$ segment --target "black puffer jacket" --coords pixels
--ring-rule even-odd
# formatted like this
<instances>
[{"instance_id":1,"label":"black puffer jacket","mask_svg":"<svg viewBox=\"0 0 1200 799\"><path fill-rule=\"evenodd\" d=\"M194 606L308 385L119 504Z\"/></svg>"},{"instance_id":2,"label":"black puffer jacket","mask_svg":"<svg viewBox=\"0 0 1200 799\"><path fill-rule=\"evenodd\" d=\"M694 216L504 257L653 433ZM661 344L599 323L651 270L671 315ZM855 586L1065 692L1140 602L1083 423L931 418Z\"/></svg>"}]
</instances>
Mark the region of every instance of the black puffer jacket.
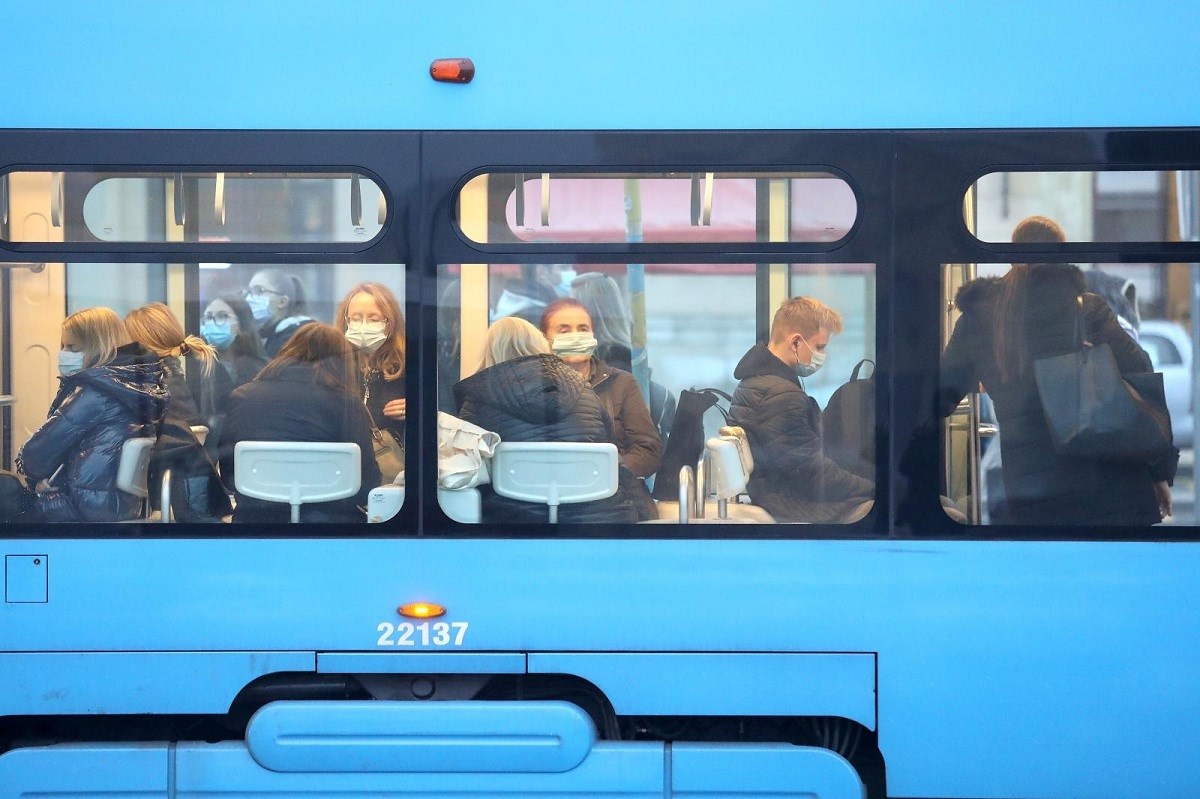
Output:
<instances>
[{"instance_id":1,"label":"black puffer jacket","mask_svg":"<svg viewBox=\"0 0 1200 799\"><path fill-rule=\"evenodd\" d=\"M454 394L459 417L498 434L502 441L576 442L604 443L613 441L610 423L596 394L573 369L553 355L537 355L517 358L482 370L454 385ZM620 489L614 498L560 506L559 517L560 522L629 522L634 520L632 504ZM484 492L483 518L485 522L522 523L545 522L548 516L545 506L502 498L489 491Z\"/></svg>"},{"instance_id":2,"label":"black puffer jacket","mask_svg":"<svg viewBox=\"0 0 1200 799\"><path fill-rule=\"evenodd\" d=\"M61 379L60 388L50 408L47 419L19 451L16 468L28 478L30 486L51 476L61 465L63 469L53 481L54 490L37 494L36 512L41 521L53 522L113 522L138 517L141 500L115 488L122 446L128 438L155 435L169 398L162 382L162 369L158 357L134 343L119 349L114 360L108 364L86 369Z\"/></svg>"},{"instance_id":3,"label":"black puffer jacket","mask_svg":"<svg viewBox=\"0 0 1200 799\"><path fill-rule=\"evenodd\" d=\"M1002 381L993 348L996 308L1006 286L1000 277L975 280L960 289L955 302L962 312L942 358L940 412L947 416L967 393L977 390L981 381L994 403L1001 433L1000 442L1006 495L1014 524L1145 525L1160 521L1152 482L1173 477L1173 463L1169 457L1152 467L1143 464L1066 458L1055 453L1031 368L1008 382ZM1107 304L1099 296L1087 293L1081 270L1068 264L1037 265L1030 271L1030 295L1039 299L1029 305L1024 329L1029 362L1078 350L1079 295L1083 296L1082 319L1087 341L1110 345L1122 373L1150 372L1151 360L1122 328Z\"/></svg>"},{"instance_id":4,"label":"black puffer jacket","mask_svg":"<svg viewBox=\"0 0 1200 799\"><path fill-rule=\"evenodd\" d=\"M778 521L822 523L836 522L862 503L875 497L873 483L841 468L823 453L821 433L820 409L816 401L805 393L794 371L761 343L750 349L736 367L734 375L741 381L732 398L729 421L746 429L754 460L754 470L749 481L748 492L753 502L767 510Z\"/></svg>"}]
</instances>

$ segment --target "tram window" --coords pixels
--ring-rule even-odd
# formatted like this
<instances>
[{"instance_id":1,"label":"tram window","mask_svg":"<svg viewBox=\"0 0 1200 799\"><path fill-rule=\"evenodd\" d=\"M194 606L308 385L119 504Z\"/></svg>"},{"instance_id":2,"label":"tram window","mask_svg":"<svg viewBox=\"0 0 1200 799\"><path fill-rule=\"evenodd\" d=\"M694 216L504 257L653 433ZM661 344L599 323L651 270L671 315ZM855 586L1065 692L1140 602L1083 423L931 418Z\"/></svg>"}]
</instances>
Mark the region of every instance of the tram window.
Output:
<instances>
[{"instance_id":1,"label":"tram window","mask_svg":"<svg viewBox=\"0 0 1200 799\"><path fill-rule=\"evenodd\" d=\"M851 431L858 439L848 458L839 462L821 454L819 411L802 400L792 361L802 358L806 367L822 359L801 350L804 340L781 348L787 363L756 344L757 332L789 296L813 296L839 313L838 334L828 344L817 329L803 337L829 357L819 371L803 378L804 389L822 407L862 358L875 358L875 268L873 264L525 264L447 264L439 267L438 346L439 408L500 435L500 441L596 440L580 421L568 431L559 423L578 409L542 405L569 392L555 370L562 368L585 375L606 414L618 418L613 440L629 472L615 498L631 500L638 521L678 519L678 489L662 490L662 463L696 465L700 452L672 461L681 450L669 448L648 467L626 435L643 421L658 450L684 418L703 423L703 440L716 439L727 424L743 424L758 478L747 494L728 505L728 513L740 521L846 523L867 514L874 496L874 425ZM448 516L461 521L490 521L495 521L548 522L547 508L510 508L486 485L465 497L461 491L441 490L438 495ZM760 394L750 380L776 378L797 388L795 408L813 436L772 435L772 425L779 421L757 403ZM705 387L736 395L744 407L731 412L726 400L697 420L679 403L686 391ZM564 512L559 521L627 522L632 520L600 507L595 514ZM636 396L637 413L624 405L612 386L627 384ZM643 478L657 502L645 502L627 478ZM552 351L559 355L556 366L542 367L535 356ZM717 516L715 487L709 484L708 519ZM769 301L760 307L760 286L768 286ZM740 377L747 377L745 400L738 396ZM455 475L443 486L450 489L465 479ZM797 534L813 535L819 528L797 528ZM754 502L757 493L777 514ZM614 378L612 367L634 375ZM596 399L583 399L577 407L588 408Z\"/></svg>"},{"instance_id":2,"label":"tram window","mask_svg":"<svg viewBox=\"0 0 1200 799\"><path fill-rule=\"evenodd\" d=\"M1066 264L1034 265L1021 281L1035 292L1013 294L1029 321L1024 327L1011 325L1021 312L1014 310L1005 334L991 318L1008 283L1000 279L1011 273L1009 264L943 265L943 283L948 307L942 326L945 344L941 374L942 412L948 415L943 427L943 490L948 515L963 523L1045 528L1060 525L1134 528L1159 523L1160 513L1154 482L1170 480L1170 517L1162 523L1185 525L1195 524L1193 460L1192 347L1185 325L1191 296L1189 266L1173 264L1104 263L1073 266ZM999 334L1018 343L1024 336L1026 357L1070 352L1075 333L1072 314L1079 284L1094 297L1085 297L1089 317L1088 340L1093 344L1108 343L1125 371L1155 370L1162 375L1165 404L1171 418L1174 444L1182 453L1176 472L1168 457L1150 463L1075 459L1055 454L1030 367L1013 360L1012 377L1001 376L995 342Z\"/></svg>"},{"instance_id":3,"label":"tram window","mask_svg":"<svg viewBox=\"0 0 1200 799\"><path fill-rule=\"evenodd\" d=\"M857 208L853 191L844 180L826 172L800 172L792 173L647 173L635 174L495 173L476 176L462 190L463 198L486 194L488 220L485 236L471 225L464 226L465 233L476 242L665 243L759 242L778 241L829 243L843 239L854 224ZM787 231L768 230L769 208L789 207Z\"/></svg>"},{"instance_id":4,"label":"tram window","mask_svg":"<svg viewBox=\"0 0 1200 799\"><path fill-rule=\"evenodd\" d=\"M1017 171L995 172L984 175L972 186L973 202L967 202L967 225L981 241L1008 245L1013 227L1023 218L1034 215L1046 216L1060 222L1068 242L1148 242L1189 240L1195 231L1188 229L1181 231L1176 212L1182 197L1187 204L1196 194L1197 172L1171 171Z\"/></svg>"},{"instance_id":5,"label":"tram window","mask_svg":"<svg viewBox=\"0 0 1200 799\"><path fill-rule=\"evenodd\" d=\"M3 469L25 473L37 494L31 515L16 520L10 507L0 507L0 520L91 523L145 519L160 514L158 473L178 453L187 456L174 464L171 503L174 521L289 522L289 502L265 502L261 487L236 490L234 447L240 441L357 443L357 462L360 478L342 499L302 506L300 522L365 522L366 493L383 484L371 422L403 445L405 438L404 265L193 263L72 263L8 269L2 361L8 368L0 411L3 421ZM302 478L326 484L331 461L306 465L309 453L277 455L257 471L263 478ZM87 404L86 425L68 413L71 403ZM146 438L151 459L138 461L135 438ZM188 338L186 350L177 339L180 328ZM128 340L144 346L119 348Z\"/></svg>"},{"instance_id":6,"label":"tram window","mask_svg":"<svg viewBox=\"0 0 1200 799\"><path fill-rule=\"evenodd\" d=\"M386 216L386 202L379 185L364 176L348 173L262 173L254 172L110 173L73 171L65 172L13 172L2 176L8 188L8 202L24 215L38 215L45 225L13 225L6 240L17 242L130 242L293 243L368 243L379 234ZM81 201L82 219L69 215Z\"/></svg>"}]
</instances>

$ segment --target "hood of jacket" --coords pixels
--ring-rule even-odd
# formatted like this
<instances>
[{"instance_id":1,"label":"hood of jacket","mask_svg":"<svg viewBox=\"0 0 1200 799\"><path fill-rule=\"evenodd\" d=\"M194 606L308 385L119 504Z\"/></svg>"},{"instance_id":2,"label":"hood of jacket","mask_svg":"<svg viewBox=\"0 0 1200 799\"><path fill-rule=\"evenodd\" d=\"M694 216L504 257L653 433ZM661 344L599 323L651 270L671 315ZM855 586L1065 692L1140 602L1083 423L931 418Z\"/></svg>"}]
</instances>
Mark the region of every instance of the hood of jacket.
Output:
<instances>
[{"instance_id":1,"label":"hood of jacket","mask_svg":"<svg viewBox=\"0 0 1200 799\"><path fill-rule=\"evenodd\" d=\"M539 425L554 424L572 414L586 385L582 378L575 371L556 356L547 354L519 357L484 369L456 384L454 388L455 399L460 408L465 398L495 407L520 420Z\"/></svg>"},{"instance_id":2,"label":"hood of jacket","mask_svg":"<svg viewBox=\"0 0 1200 799\"><path fill-rule=\"evenodd\" d=\"M55 407L63 396L77 388L88 387L95 389L114 401L128 408L145 411L149 402L152 412L142 416L154 419L160 418L170 396L163 385L164 375L162 363L157 355L134 343L119 348L113 360L106 364L85 369L69 376L61 377L59 396L55 402Z\"/></svg>"},{"instance_id":3,"label":"hood of jacket","mask_svg":"<svg viewBox=\"0 0 1200 799\"><path fill-rule=\"evenodd\" d=\"M742 358L737 365L734 372L734 377L740 380L756 376L769 375L780 377L795 383L799 386L799 379L794 370L772 353L766 345L760 343L751 348Z\"/></svg>"}]
</instances>

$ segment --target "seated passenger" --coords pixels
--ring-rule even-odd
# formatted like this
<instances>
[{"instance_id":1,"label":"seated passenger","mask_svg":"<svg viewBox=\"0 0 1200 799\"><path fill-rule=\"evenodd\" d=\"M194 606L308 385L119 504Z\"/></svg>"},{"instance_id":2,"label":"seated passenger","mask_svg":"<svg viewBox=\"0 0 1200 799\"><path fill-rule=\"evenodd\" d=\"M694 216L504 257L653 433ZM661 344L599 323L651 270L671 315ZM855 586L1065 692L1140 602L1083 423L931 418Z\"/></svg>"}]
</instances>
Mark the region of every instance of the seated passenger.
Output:
<instances>
[{"instance_id":1,"label":"seated passenger","mask_svg":"<svg viewBox=\"0 0 1200 799\"><path fill-rule=\"evenodd\" d=\"M358 396L350 345L338 329L314 321L301 327L255 379L232 392L219 445L221 474L228 487L235 488L235 445L242 441L323 442L357 442L361 451L361 486L357 495L343 500L302 505L301 520L308 522L343 521L365 521L364 511L369 491L380 484L380 473L373 454L373 441L366 412ZM291 518L288 504L260 500L237 494L234 522L287 522Z\"/></svg>"},{"instance_id":2,"label":"seated passenger","mask_svg":"<svg viewBox=\"0 0 1200 799\"><path fill-rule=\"evenodd\" d=\"M359 395L369 411L376 426L392 433L398 443L403 444L406 409L404 371L405 367L405 320L399 304L391 290L379 283L361 283L351 289L339 304L335 314L335 324L354 347Z\"/></svg>"},{"instance_id":3,"label":"seated passenger","mask_svg":"<svg viewBox=\"0 0 1200 799\"><path fill-rule=\"evenodd\" d=\"M455 385L453 390L460 418L500 435L501 441L578 442L602 443L612 441L612 431L600 400L582 378L561 360L550 354L546 338L531 324L513 316L497 320L489 329L484 344L484 355L478 371ZM636 520L631 502L620 492L607 499L560 506L558 519L563 522L630 522ZM546 522L546 506L502 498L487 490L483 498L483 519L487 522Z\"/></svg>"},{"instance_id":4,"label":"seated passenger","mask_svg":"<svg viewBox=\"0 0 1200 799\"><path fill-rule=\"evenodd\" d=\"M586 307L593 322L593 331L597 341L596 355L611 366L633 374L632 355L631 317L623 294L613 277L597 272L587 272L577 276L570 283L571 295ZM676 408L676 397L663 385L650 379L649 388L649 413L663 440L667 438L672 427ZM646 367L647 380L651 377L653 371Z\"/></svg>"},{"instance_id":5,"label":"seated passenger","mask_svg":"<svg viewBox=\"0 0 1200 799\"><path fill-rule=\"evenodd\" d=\"M542 317L542 330L551 345L552 351L586 380L602 402L613 425L613 443L617 446L621 463L638 479L629 486L629 495L634 498L639 521L657 518L656 508L643 479L655 473L661 464L663 445L637 383L630 373L612 367L594 355L597 343L590 314L580 301L569 298L561 298L550 303Z\"/></svg>"},{"instance_id":6,"label":"seated passenger","mask_svg":"<svg viewBox=\"0 0 1200 799\"><path fill-rule=\"evenodd\" d=\"M307 303L303 285L298 277L274 268L268 268L255 273L248 285L245 298L259 327L259 332L267 356L273 358L298 328L313 321L312 317L307 315Z\"/></svg>"},{"instance_id":7,"label":"seated passenger","mask_svg":"<svg viewBox=\"0 0 1200 799\"><path fill-rule=\"evenodd\" d=\"M159 357L131 341L121 318L109 308L96 307L73 313L63 323L59 357L60 387L50 407L47 419L22 447L15 463L28 488L20 488L16 478L9 474L0 493L0 514L9 520L56 522L115 522L139 517L142 500L117 488L116 484L123 443L129 438L154 435L167 402Z\"/></svg>"},{"instance_id":8,"label":"seated passenger","mask_svg":"<svg viewBox=\"0 0 1200 799\"><path fill-rule=\"evenodd\" d=\"M190 372L206 383L211 381L217 356L215 348L193 335L187 335L171 310L164 303L152 303L129 312L124 323L132 339L161 358L164 380L169 396L167 405L152 454L148 482L152 486L159 487L164 468L173 469L170 504L176 521L218 521L230 511L228 498L216 473L216 466L192 430L198 425L207 426L208 419L198 411L180 362L181 356L187 359ZM151 491L152 506L161 510L162 502L157 491Z\"/></svg>"},{"instance_id":9,"label":"seated passenger","mask_svg":"<svg viewBox=\"0 0 1200 799\"><path fill-rule=\"evenodd\" d=\"M874 495L874 484L841 468L823 454L821 431L821 411L816 401L804 391L802 379L815 373L822 366L830 336L842 331L841 315L813 298L799 297L787 300L776 313L772 323L770 343L754 345L738 363L734 374L740 381L731 401L730 421L746 430L756 466L747 487L752 502L768 511L777 521L823 523L853 520L864 516Z\"/></svg>"},{"instance_id":10,"label":"seated passenger","mask_svg":"<svg viewBox=\"0 0 1200 799\"><path fill-rule=\"evenodd\" d=\"M257 332L258 327L248 306L242 297L229 295L212 300L207 306L201 319L200 333L206 342L215 348L220 368L213 371L211 379L201 381L198 374L189 374L189 382L202 414L211 430L219 427L230 391L253 380L268 360Z\"/></svg>"}]
</instances>

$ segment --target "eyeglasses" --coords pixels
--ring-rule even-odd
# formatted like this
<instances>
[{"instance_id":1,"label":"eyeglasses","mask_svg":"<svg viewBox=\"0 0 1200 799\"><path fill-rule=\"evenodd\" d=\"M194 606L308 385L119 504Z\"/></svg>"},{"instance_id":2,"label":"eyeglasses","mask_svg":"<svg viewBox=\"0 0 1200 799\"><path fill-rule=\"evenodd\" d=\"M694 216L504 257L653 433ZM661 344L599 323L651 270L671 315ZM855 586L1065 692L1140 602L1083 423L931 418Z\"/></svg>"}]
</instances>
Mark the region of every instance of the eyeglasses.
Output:
<instances>
[{"instance_id":1,"label":"eyeglasses","mask_svg":"<svg viewBox=\"0 0 1200 799\"><path fill-rule=\"evenodd\" d=\"M264 294L269 294L282 295L282 292L275 291L261 286L251 286L246 289L245 295L250 296L260 296Z\"/></svg>"},{"instance_id":2,"label":"eyeglasses","mask_svg":"<svg viewBox=\"0 0 1200 799\"><path fill-rule=\"evenodd\" d=\"M347 321L353 323L386 323L388 318L378 314L369 314L365 315L360 313L347 316Z\"/></svg>"},{"instance_id":3,"label":"eyeglasses","mask_svg":"<svg viewBox=\"0 0 1200 799\"><path fill-rule=\"evenodd\" d=\"M224 324L235 318L233 315L225 311L220 311L216 312L206 312L202 317L202 322L214 322L220 324Z\"/></svg>"}]
</instances>

